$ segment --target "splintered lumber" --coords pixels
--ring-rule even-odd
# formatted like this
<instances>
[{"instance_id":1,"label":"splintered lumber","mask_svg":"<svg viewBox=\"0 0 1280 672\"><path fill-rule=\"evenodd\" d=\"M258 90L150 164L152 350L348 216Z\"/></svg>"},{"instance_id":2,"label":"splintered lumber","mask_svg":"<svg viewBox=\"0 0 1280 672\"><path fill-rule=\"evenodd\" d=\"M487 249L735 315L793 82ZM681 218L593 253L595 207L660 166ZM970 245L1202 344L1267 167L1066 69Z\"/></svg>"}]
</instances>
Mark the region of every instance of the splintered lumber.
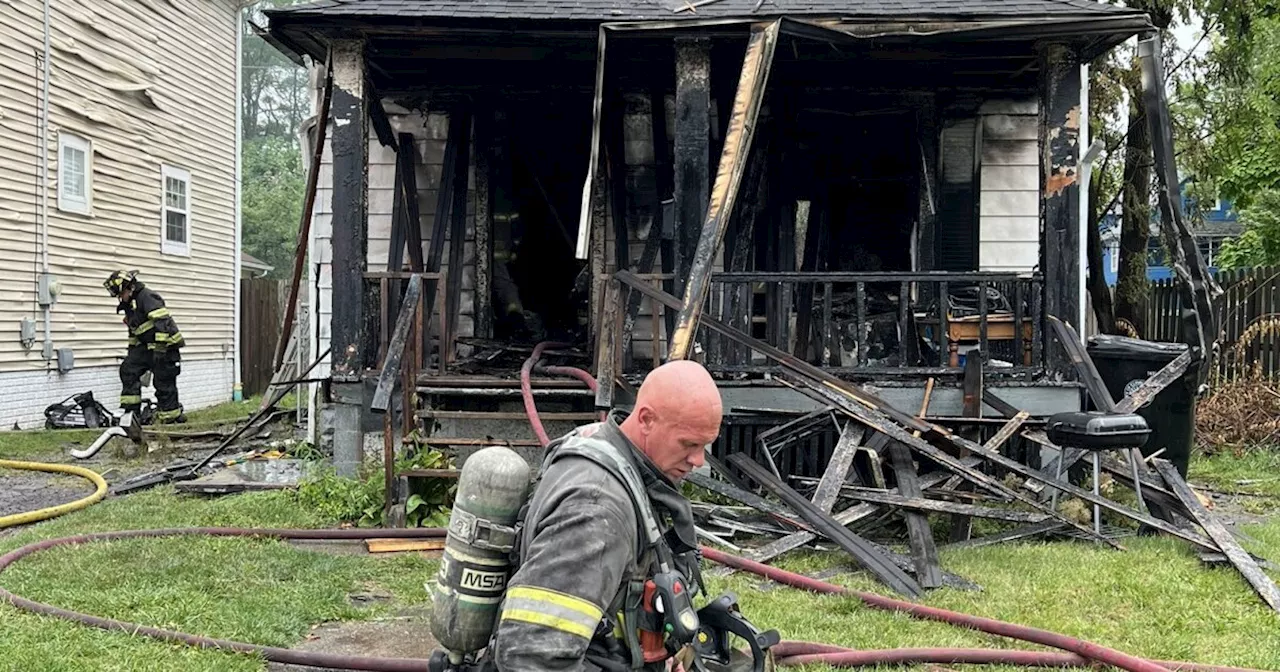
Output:
<instances>
[{"instance_id":1,"label":"splintered lumber","mask_svg":"<svg viewBox=\"0 0 1280 672\"><path fill-rule=\"evenodd\" d=\"M1175 466L1167 460L1157 458L1154 462L1156 469L1190 513L1193 518L1219 546L1221 550L1255 590L1267 605L1276 611L1280 611L1280 590L1251 557L1236 541L1230 532L1204 506L1178 472Z\"/></svg>"},{"instance_id":2,"label":"splintered lumber","mask_svg":"<svg viewBox=\"0 0 1280 672\"><path fill-rule=\"evenodd\" d=\"M948 544L944 548L948 549L969 548L975 548L1027 538L1059 530L1065 526L1060 522L1053 520L1048 520L1034 524L986 536Z\"/></svg>"},{"instance_id":3,"label":"splintered lumber","mask_svg":"<svg viewBox=\"0 0 1280 672\"><path fill-rule=\"evenodd\" d=\"M743 454L735 454L729 458L738 468L778 497L807 522L849 553L865 568L887 586L909 597L916 598L921 595L921 585L891 560L883 549L850 531L797 492L776 478L766 469Z\"/></svg>"},{"instance_id":4,"label":"splintered lumber","mask_svg":"<svg viewBox=\"0 0 1280 672\"><path fill-rule=\"evenodd\" d=\"M1041 523L1049 518L1048 514L1043 514L927 499L922 496L904 496L877 489L845 487L844 492L845 496L860 501L898 507L918 511L958 514L973 517L1024 523Z\"/></svg>"},{"instance_id":5,"label":"splintered lumber","mask_svg":"<svg viewBox=\"0 0 1280 672\"><path fill-rule=\"evenodd\" d=\"M377 553L419 551L435 551L444 550L446 539L414 539L392 538L374 538L366 540L366 546L369 553Z\"/></svg>"},{"instance_id":6,"label":"splintered lumber","mask_svg":"<svg viewBox=\"0 0 1280 672\"><path fill-rule=\"evenodd\" d=\"M1106 412L1112 412L1116 406L1115 402L1082 343L1076 330L1056 317L1051 315L1046 317L1076 370L1077 375L1086 388L1097 409Z\"/></svg>"},{"instance_id":7,"label":"splintered lumber","mask_svg":"<svg viewBox=\"0 0 1280 672\"><path fill-rule=\"evenodd\" d=\"M1192 357L1189 350L1181 354L1145 381L1134 391L1115 405L1115 413L1134 413L1152 400L1157 395L1185 373L1191 363Z\"/></svg>"},{"instance_id":8,"label":"splintered lumber","mask_svg":"<svg viewBox=\"0 0 1280 672\"><path fill-rule=\"evenodd\" d=\"M1035 499L1006 487L1002 482L974 469L966 467L956 458L895 425L879 412L852 402L830 388L802 384L798 389L816 399L832 403L864 424L893 438L975 484L1004 499L1013 498L1081 531L1093 538L1119 549L1120 545L1082 525L1068 519ZM1015 471L1029 472L1038 476L1033 470L980 445L948 434L954 441L963 442L964 448L1002 466L1013 465Z\"/></svg>"},{"instance_id":9,"label":"splintered lumber","mask_svg":"<svg viewBox=\"0 0 1280 672\"><path fill-rule=\"evenodd\" d=\"M814 506L824 513L830 513L839 496L841 487L847 479L862 432L854 423L846 422L827 467L814 493L812 500Z\"/></svg>"},{"instance_id":10,"label":"splintered lumber","mask_svg":"<svg viewBox=\"0 0 1280 672\"><path fill-rule=\"evenodd\" d=\"M778 506L751 492L739 487L718 481L705 475L694 472L687 475L686 479L695 485L732 499L768 515L778 520L794 527L808 530L809 526L798 520L790 513Z\"/></svg>"},{"instance_id":11,"label":"splintered lumber","mask_svg":"<svg viewBox=\"0 0 1280 672\"><path fill-rule=\"evenodd\" d=\"M753 24L750 40L747 45L715 179L700 236L690 265L684 293L685 298L677 316L675 332L671 336L669 360L686 359L692 348L692 343L709 288L712 266L718 255L735 203L750 151L780 29L780 20Z\"/></svg>"},{"instance_id":12,"label":"splintered lumber","mask_svg":"<svg viewBox=\"0 0 1280 672\"><path fill-rule=\"evenodd\" d=\"M935 588L941 585L941 571L937 555L937 551L927 517L917 511L918 507L905 507L904 517L907 523L911 552L919 582L925 588ZM891 442L888 447L892 465L902 499L923 501L922 491L909 449L901 443ZM880 502L891 504L896 502Z\"/></svg>"}]
</instances>

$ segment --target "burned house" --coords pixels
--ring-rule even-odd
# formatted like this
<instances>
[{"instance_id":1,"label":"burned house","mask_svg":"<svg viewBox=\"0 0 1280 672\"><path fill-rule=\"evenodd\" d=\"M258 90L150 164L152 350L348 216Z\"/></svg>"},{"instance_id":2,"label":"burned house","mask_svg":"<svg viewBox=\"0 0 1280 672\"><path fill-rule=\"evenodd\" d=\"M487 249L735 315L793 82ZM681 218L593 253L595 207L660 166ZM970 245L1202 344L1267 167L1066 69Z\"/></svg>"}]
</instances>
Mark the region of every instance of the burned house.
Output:
<instances>
[{"instance_id":1,"label":"burned house","mask_svg":"<svg viewBox=\"0 0 1280 672\"><path fill-rule=\"evenodd\" d=\"M929 388L928 417L983 425L982 389L1035 417L1082 407L1082 391L1050 322L1083 323L1082 153L1089 146L1087 68L1096 57L1152 27L1144 13L1088 0L654 0L624 4L609 0L322 0L270 11L266 38L287 54L318 64L320 162L309 242L315 352L331 351L319 402L330 408L336 461L351 467L365 435L384 431L376 411L405 402L429 442L458 449L495 442L538 447L521 399L520 370L539 343L542 360L524 368L548 434L620 405L647 369L673 356L698 358L722 380L727 426L718 450L755 444L761 430L821 406L777 377L789 361L811 365L843 380L863 382L903 413L916 415ZM377 397L392 362L410 396ZM576 379L544 363L586 370L592 380Z\"/></svg>"}]
</instances>

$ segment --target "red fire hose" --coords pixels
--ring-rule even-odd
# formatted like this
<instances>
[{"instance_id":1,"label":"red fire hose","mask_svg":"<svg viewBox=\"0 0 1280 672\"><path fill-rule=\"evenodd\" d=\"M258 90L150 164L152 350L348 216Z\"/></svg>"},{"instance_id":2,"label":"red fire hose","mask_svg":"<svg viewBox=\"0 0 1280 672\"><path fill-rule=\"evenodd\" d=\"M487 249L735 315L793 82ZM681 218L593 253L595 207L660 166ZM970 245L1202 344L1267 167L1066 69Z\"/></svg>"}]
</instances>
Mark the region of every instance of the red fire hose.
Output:
<instances>
[{"instance_id":1,"label":"red fire hose","mask_svg":"<svg viewBox=\"0 0 1280 672\"><path fill-rule=\"evenodd\" d=\"M827 644L785 641L773 648L777 663L788 666L816 663L845 667L914 663L984 663L1055 667L1093 667L1109 649L1047 632L1056 642L1091 647L1092 656L1009 650L955 649L901 649L882 651L857 651ZM118 631L198 647L261 655L267 661L342 670L362 670L372 672L426 672L427 660L418 659L358 656L301 651L211 638L85 614L30 600L0 588L0 599L21 610L59 618L110 631ZM442 528L302 530L296 529L176 528L106 532L51 539L33 543L0 556L0 574L22 558L55 547L121 539L203 535L312 540L361 539L380 537L419 538L443 538L447 532ZM816 592L859 594L771 567L768 573L757 572L760 564L703 547L704 557L792 585L803 583ZM1152 669L1184 670L1190 672L1264 672L1245 668L1221 667L1178 662L1145 661L1118 653L1116 665L1125 670ZM959 614L953 615L970 619L976 624L993 623L1004 627L1011 637L1033 641L1018 634L1045 632ZM908 614L924 618L923 612L903 609ZM941 615L953 613L942 610L931 610ZM1144 668L1128 664L1134 659ZM796 576L805 581L791 583Z\"/></svg>"},{"instance_id":2,"label":"red fire hose","mask_svg":"<svg viewBox=\"0 0 1280 672\"><path fill-rule=\"evenodd\" d=\"M546 431L538 414L532 393L531 374L540 360L544 351L549 348L561 348L570 347L569 344L545 341L535 346L531 355L523 364L521 370L521 388L525 411L534 432L542 447L547 446L551 440ZM549 374L573 377L584 382L593 393L598 389L597 380L588 372L577 367L557 366L540 366L538 370Z\"/></svg>"},{"instance_id":3,"label":"red fire hose","mask_svg":"<svg viewBox=\"0 0 1280 672\"><path fill-rule=\"evenodd\" d=\"M825 664L841 667L918 663L959 664L1007 664L1031 667L1093 667L1100 663L1135 672L1164 672L1182 669L1189 672L1263 672L1258 670L1178 662L1146 660L1086 641L1052 632L859 592L718 551L704 546L701 550L708 560L747 571L783 584L815 592L855 596L873 608L902 612L916 618L936 621L1060 649L1066 653L1030 651L932 648L860 651L824 644L785 641L772 649L779 665ZM257 654L272 662L338 669L377 672L425 672L427 660L331 654L300 651L204 637L84 614L23 598L0 587L0 598L21 610L61 618L97 628L120 631L193 646ZM378 537L425 538L446 536L444 528L309 530L217 528L180 528L107 532L52 539L33 543L0 556L0 573L24 557L53 547L130 538L200 535L295 539L364 539ZM549 442L539 420L527 376L549 343L540 344L522 369L522 390L529 419L544 446ZM557 374L590 377L589 372L569 373L569 367L555 367Z\"/></svg>"}]
</instances>

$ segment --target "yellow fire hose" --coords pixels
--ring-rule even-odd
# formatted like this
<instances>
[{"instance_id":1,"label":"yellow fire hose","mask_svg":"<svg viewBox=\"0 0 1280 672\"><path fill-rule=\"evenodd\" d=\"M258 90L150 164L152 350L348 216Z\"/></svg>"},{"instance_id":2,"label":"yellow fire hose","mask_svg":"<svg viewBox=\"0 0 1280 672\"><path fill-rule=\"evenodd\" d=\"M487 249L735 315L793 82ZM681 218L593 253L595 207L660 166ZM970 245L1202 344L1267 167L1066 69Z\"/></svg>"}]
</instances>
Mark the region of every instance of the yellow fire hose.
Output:
<instances>
[{"instance_id":1,"label":"yellow fire hose","mask_svg":"<svg viewBox=\"0 0 1280 672\"><path fill-rule=\"evenodd\" d=\"M106 495L108 486L105 480L97 473L88 469L72 465L18 461L0 459L0 468L5 468L53 473L66 473L84 478L92 482L97 487L93 494L72 502L42 509L0 517L0 529L13 526L31 523L52 518L85 508L99 501Z\"/></svg>"}]
</instances>

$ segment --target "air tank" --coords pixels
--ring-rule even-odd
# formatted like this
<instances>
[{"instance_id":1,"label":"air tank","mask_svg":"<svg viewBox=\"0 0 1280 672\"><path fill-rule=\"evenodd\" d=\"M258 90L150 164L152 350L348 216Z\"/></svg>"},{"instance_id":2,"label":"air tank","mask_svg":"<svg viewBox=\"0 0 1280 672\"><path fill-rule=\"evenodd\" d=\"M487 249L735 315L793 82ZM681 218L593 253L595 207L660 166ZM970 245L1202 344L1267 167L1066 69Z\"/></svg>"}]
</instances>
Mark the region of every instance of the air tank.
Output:
<instances>
[{"instance_id":1,"label":"air tank","mask_svg":"<svg viewBox=\"0 0 1280 672\"><path fill-rule=\"evenodd\" d=\"M505 590L511 565L510 551L514 538L514 525L525 501L530 483L530 466L520 455L505 446L491 446L476 452L467 459L461 471L442 559L432 595L431 632L454 664L461 662L463 657L487 646Z\"/></svg>"}]
</instances>

